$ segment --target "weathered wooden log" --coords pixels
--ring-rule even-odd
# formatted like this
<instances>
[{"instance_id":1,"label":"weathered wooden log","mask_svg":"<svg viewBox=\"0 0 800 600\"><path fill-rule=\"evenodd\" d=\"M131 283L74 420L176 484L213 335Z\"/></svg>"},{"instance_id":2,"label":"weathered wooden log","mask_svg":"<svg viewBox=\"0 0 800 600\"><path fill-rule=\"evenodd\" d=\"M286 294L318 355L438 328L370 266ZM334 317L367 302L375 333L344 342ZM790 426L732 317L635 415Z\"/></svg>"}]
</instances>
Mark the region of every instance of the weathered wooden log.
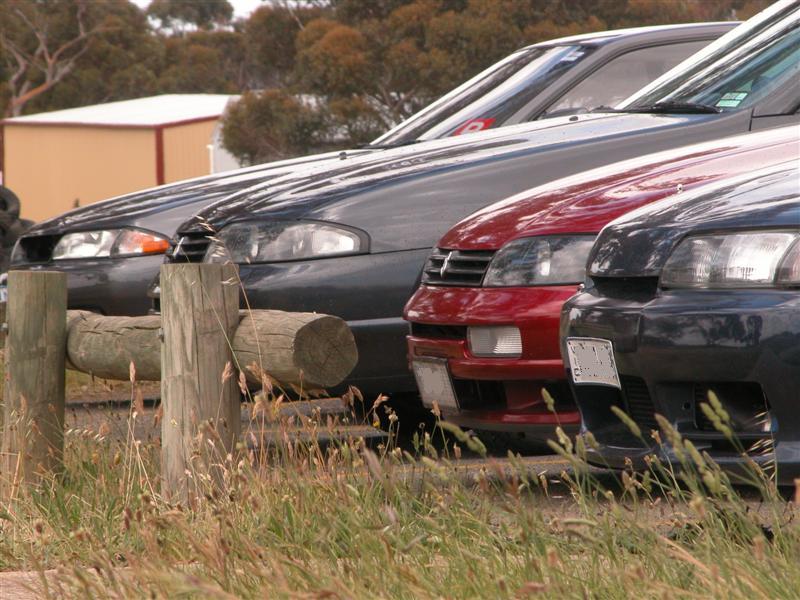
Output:
<instances>
[{"instance_id":1,"label":"weathered wooden log","mask_svg":"<svg viewBox=\"0 0 800 600\"><path fill-rule=\"evenodd\" d=\"M67 287L65 274L53 272L14 271L9 274L8 285L9 295L7 313L9 327L6 348L6 377L3 400L3 433L0 451L3 496L14 495L19 484L35 482L39 477L58 470L62 464L65 405L65 359Z\"/></svg>"},{"instance_id":2,"label":"weathered wooden log","mask_svg":"<svg viewBox=\"0 0 800 600\"><path fill-rule=\"evenodd\" d=\"M357 363L358 355L353 335L346 323L341 318L315 313L293 313L269 310L257 310L245 314L235 334L232 344L237 361L251 383L260 383L259 369L248 368L255 363L262 371L281 383L294 385L306 389L331 387L338 384L350 373Z\"/></svg>"},{"instance_id":3,"label":"weathered wooden log","mask_svg":"<svg viewBox=\"0 0 800 600\"><path fill-rule=\"evenodd\" d=\"M161 343L159 337L162 319L158 316L126 317L108 317L85 311L69 311L67 318L67 359L69 369L85 372L104 379L128 380L131 362L135 365L136 379L142 381L159 381L161 376Z\"/></svg>"},{"instance_id":4,"label":"weathered wooden log","mask_svg":"<svg viewBox=\"0 0 800 600\"><path fill-rule=\"evenodd\" d=\"M282 385L292 385L306 389L328 388L340 383L356 365L358 354L353 336L346 323L338 317L313 313L291 313L267 310L241 312L240 322L231 341L237 364L246 374L249 382L257 385L261 383L260 372L250 367L254 364ZM159 381L161 377L160 340L161 316L129 317L109 317L82 311L69 311L67 319L67 367L107 379L128 380L130 363L135 365L136 379L142 381Z\"/></svg>"},{"instance_id":5,"label":"weathered wooden log","mask_svg":"<svg viewBox=\"0 0 800 600\"><path fill-rule=\"evenodd\" d=\"M230 343L239 321L236 274L234 265L209 264L168 264L161 267L163 337L161 394L163 411L162 428L162 490L168 498L184 501L202 489L189 489L204 484L204 476L209 475L218 486L223 482L223 464L228 454L234 451L241 429L240 395L237 386Z\"/></svg>"}]
</instances>

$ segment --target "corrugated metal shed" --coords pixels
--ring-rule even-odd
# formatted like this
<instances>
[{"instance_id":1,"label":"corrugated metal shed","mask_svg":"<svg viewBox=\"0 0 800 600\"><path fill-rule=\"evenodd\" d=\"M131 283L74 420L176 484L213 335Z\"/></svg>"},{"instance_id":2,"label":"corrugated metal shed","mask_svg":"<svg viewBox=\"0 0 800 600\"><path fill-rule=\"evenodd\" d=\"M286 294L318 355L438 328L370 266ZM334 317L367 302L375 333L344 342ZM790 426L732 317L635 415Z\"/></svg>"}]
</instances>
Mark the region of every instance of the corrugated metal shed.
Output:
<instances>
[{"instance_id":1,"label":"corrugated metal shed","mask_svg":"<svg viewBox=\"0 0 800 600\"><path fill-rule=\"evenodd\" d=\"M71 208L144 188L207 174L211 168L209 146L212 142L214 130L229 101L236 96L200 94L179 94L158 96L57 111L7 119L1 122L3 128L2 169L4 183L15 191L22 201L22 216L38 221L59 214Z\"/></svg>"}]
</instances>

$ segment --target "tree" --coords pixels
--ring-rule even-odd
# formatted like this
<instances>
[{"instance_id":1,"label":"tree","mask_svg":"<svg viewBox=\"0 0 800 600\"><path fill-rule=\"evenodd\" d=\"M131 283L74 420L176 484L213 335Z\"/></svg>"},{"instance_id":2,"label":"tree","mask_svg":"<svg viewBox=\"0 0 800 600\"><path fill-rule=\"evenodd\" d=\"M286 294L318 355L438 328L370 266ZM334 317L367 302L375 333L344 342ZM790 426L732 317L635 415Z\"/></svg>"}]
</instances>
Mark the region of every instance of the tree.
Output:
<instances>
[{"instance_id":1,"label":"tree","mask_svg":"<svg viewBox=\"0 0 800 600\"><path fill-rule=\"evenodd\" d=\"M325 14L325 10L315 6L296 6L291 3L274 3L257 8L245 22L242 31L246 57L246 68L251 79L250 88L260 88L290 85L296 61L295 40L299 32L303 30L308 22Z\"/></svg>"},{"instance_id":2,"label":"tree","mask_svg":"<svg viewBox=\"0 0 800 600\"><path fill-rule=\"evenodd\" d=\"M0 4L0 44L9 77L6 82L5 116L19 116L28 102L52 89L74 71L81 57L89 50L91 39L111 28L103 20L97 19L90 3L85 0L53 0L46 2L34 1L12 1Z\"/></svg>"},{"instance_id":3,"label":"tree","mask_svg":"<svg viewBox=\"0 0 800 600\"><path fill-rule=\"evenodd\" d=\"M245 53L241 34L229 31L198 31L182 36L171 36L163 40L164 66L158 77L157 87L161 93L223 93L236 94L246 87L249 79L245 69Z\"/></svg>"},{"instance_id":4,"label":"tree","mask_svg":"<svg viewBox=\"0 0 800 600\"><path fill-rule=\"evenodd\" d=\"M251 164L290 157L324 149L328 144L328 129L323 110L314 104L313 99L302 99L279 90L268 90L263 92L246 92L238 103L230 108L224 119L223 144L233 154Z\"/></svg>"},{"instance_id":5,"label":"tree","mask_svg":"<svg viewBox=\"0 0 800 600\"><path fill-rule=\"evenodd\" d=\"M47 93L39 96L26 105L25 112L37 112L146 96L161 92L158 82L159 73L164 70L165 60L163 42L152 30L143 11L130 2L92 3L95 10L103 10L103 20L109 29L93 37L85 54L80 58L71 74Z\"/></svg>"},{"instance_id":6,"label":"tree","mask_svg":"<svg viewBox=\"0 0 800 600\"><path fill-rule=\"evenodd\" d=\"M212 29L214 25L224 25L229 23L233 15L233 6L226 0L152 0L147 9L147 14L159 21L163 29L170 29L178 33L183 33L187 25L193 25L200 29L207 30Z\"/></svg>"}]
</instances>

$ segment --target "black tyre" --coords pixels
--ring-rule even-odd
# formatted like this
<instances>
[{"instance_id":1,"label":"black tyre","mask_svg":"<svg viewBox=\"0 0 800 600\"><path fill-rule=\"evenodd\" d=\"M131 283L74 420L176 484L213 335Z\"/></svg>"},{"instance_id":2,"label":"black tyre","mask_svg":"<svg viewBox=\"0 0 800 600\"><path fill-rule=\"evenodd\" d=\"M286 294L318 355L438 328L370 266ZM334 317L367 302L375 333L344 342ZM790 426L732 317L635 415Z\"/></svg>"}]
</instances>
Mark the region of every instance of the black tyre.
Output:
<instances>
[{"instance_id":1,"label":"black tyre","mask_svg":"<svg viewBox=\"0 0 800 600\"><path fill-rule=\"evenodd\" d=\"M20 211L20 201L16 194L7 187L0 185L0 211L12 216L15 220L19 217Z\"/></svg>"}]
</instances>

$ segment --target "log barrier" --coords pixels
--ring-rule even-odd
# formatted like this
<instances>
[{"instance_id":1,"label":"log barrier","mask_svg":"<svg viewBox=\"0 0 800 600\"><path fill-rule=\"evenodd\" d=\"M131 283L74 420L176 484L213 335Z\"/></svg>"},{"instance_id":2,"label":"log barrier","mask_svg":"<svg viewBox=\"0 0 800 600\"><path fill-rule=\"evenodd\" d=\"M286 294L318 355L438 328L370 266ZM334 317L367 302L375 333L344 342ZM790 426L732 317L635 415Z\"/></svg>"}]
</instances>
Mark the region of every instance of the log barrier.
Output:
<instances>
[{"instance_id":1,"label":"log barrier","mask_svg":"<svg viewBox=\"0 0 800 600\"><path fill-rule=\"evenodd\" d=\"M238 279L233 265L201 264L172 264L161 266L162 316L110 317L83 311L67 311L66 275L60 272L11 271L8 278L7 328L5 357L6 377L3 395L0 488L5 496L42 475L57 472L62 463L65 398L65 367L107 379L128 380L134 373L136 380L161 381L162 407L162 491L169 497L183 502L192 492L187 483L187 471L200 468L218 481L220 461L233 451L239 436L240 418L239 372L253 385L260 386L265 376L282 386L308 390L332 387L346 379L359 359L352 333L342 319L327 315L266 310L238 311ZM213 431L214 442L198 453L194 441L200 431Z\"/></svg>"}]
</instances>

